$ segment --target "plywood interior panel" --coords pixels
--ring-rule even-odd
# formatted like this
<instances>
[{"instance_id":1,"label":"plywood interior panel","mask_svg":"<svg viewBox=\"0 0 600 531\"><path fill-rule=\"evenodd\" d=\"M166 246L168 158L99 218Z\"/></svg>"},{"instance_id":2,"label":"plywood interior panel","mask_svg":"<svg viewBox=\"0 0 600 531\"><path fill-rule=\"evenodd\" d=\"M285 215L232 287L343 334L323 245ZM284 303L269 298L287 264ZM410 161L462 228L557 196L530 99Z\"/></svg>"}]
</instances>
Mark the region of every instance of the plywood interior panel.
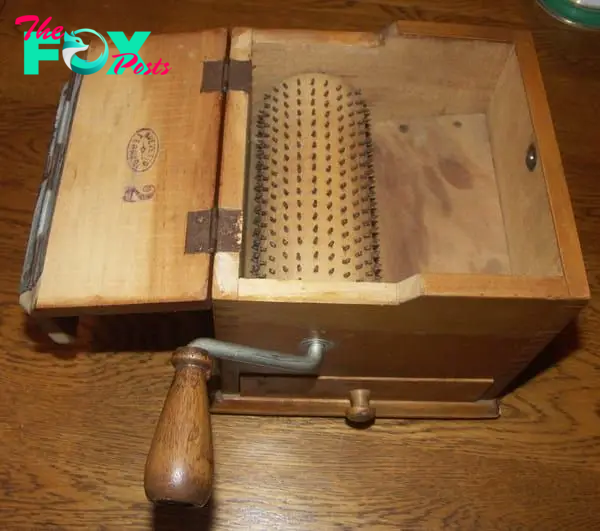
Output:
<instances>
[{"instance_id":1,"label":"plywood interior panel","mask_svg":"<svg viewBox=\"0 0 600 531\"><path fill-rule=\"evenodd\" d=\"M486 118L484 114L420 117L374 122L373 129L374 160L377 188L378 225L380 232L382 277L388 281L399 281L417 273L468 273L507 274L511 272L489 141Z\"/></svg>"},{"instance_id":2,"label":"plywood interior panel","mask_svg":"<svg viewBox=\"0 0 600 531\"><path fill-rule=\"evenodd\" d=\"M496 177L502 208L511 266L513 274L546 276L563 274L542 165L539 160L533 172L527 168L525 161L529 146L536 143L527 97L516 54L512 52L498 80L487 113Z\"/></svg>"},{"instance_id":3,"label":"plywood interior panel","mask_svg":"<svg viewBox=\"0 0 600 531\"><path fill-rule=\"evenodd\" d=\"M512 47L511 44L468 39L400 36L370 43L352 45L332 39L325 42L307 32L304 39L286 39L284 34L278 39L255 40L252 53L253 71L253 107L262 100L263 96L275 84L290 76L306 73L319 72L341 77L345 82L360 89L372 108L372 121L444 114L465 114L485 112L498 77Z\"/></svg>"}]
</instances>

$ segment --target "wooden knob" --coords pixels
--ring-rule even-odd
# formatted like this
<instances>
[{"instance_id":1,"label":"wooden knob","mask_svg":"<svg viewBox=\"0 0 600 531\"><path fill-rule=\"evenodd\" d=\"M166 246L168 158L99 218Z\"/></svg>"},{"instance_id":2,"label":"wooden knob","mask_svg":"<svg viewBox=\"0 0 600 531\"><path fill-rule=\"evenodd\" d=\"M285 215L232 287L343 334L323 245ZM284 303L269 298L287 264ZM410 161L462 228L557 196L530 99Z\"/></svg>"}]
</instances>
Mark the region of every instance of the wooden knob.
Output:
<instances>
[{"instance_id":1,"label":"wooden knob","mask_svg":"<svg viewBox=\"0 0 600 531\"><path fill-rule=\"evenodd\" d=\"M146 462L144 486L147 498L154 502L168 502L204 506L208 501L212 492L213 454L207 386L207 382L211 374L212 362L205 352L197 348L183 347L173 354L172 362L175 368L175 374L161 413Z\"/></svg>"},{"instance_id":2,"label":"wooden knob","mask_svg":"<svg viewBox=\"0 0 600 531\"><path fill-rule=\"evenodd\" d=\"M370 391L366 389L355 389L350 392L350 406L346 411L346 417L349 421L357 423L370 422L375 418L375 409L370 406Z\"/></svg>"}]
</instances>

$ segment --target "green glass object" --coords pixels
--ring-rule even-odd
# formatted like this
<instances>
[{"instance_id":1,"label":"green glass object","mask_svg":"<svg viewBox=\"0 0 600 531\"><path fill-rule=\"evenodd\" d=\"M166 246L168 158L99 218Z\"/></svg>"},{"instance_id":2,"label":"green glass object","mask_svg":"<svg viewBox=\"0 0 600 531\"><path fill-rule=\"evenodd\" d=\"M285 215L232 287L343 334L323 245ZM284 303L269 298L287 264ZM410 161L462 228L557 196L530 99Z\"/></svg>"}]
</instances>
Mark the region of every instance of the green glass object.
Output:
<instances>
[{"instance_id":1,"label":"green glass object","mask_svg":"<svg viewBox=\"0 0 600 531\"><path fill-rule=\"evenodd\" d=\"M549 13L556 18L564 22L577 26L594 29L600 29L600 0L538 0L538 3Z\"/></svg>"}]
</instances>

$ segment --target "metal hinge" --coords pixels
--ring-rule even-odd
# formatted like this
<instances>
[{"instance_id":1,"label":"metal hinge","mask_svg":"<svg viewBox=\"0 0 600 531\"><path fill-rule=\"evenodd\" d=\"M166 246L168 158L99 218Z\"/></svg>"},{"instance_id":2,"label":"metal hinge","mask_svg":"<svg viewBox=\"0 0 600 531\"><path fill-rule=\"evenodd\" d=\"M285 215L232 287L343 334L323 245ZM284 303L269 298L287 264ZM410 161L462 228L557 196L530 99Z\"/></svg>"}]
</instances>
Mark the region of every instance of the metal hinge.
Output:
<instances>
[{"instance_id":1,"label":"metal hinge","mask_svg":"<svg viewBox=\"0 0 600 531\"><path fill-rule=\"evenodd\" d=\"M213 208L206 210L188 212L187 219L185 241L185 254L205 253L210 254L217 252L239 252L241 246L242 224L242 214L240 210L222 209Z\"/></svg>"},{"instance_id":2,"label":"metal hinge","mask_svg":"<svg viewBox=\"0 0 600 531\"><path fill-rule=\"evenodd\" d=\"M242 61L230 59L215 61L204 61L203 66L201 92L221 92L225 93L229 91L242 91L250 93L252 84L252 65L251 61Z\"/></svg>"}]
</instances>

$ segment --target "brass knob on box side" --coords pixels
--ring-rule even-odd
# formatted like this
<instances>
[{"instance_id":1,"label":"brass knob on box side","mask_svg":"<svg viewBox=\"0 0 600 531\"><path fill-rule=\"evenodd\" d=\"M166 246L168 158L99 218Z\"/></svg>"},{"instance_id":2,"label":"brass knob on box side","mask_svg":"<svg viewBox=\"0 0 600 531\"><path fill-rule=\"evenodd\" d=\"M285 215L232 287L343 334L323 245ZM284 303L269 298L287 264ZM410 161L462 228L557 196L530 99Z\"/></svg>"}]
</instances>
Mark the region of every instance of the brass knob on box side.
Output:
<instances>
[{"instance_id":1,"label":"brass knob on box side","mask_svg":"<svg viewBox=\"0 0 600 531\"><path fill-rule=\"evenodd\" d=\"M350 422L359 423L366 423L372 421L375 417L375 409L370 404L370 391L366 389L355 389L350 392L350 406L346 411L346 417Z\"/></svg>"}]
</instances>

